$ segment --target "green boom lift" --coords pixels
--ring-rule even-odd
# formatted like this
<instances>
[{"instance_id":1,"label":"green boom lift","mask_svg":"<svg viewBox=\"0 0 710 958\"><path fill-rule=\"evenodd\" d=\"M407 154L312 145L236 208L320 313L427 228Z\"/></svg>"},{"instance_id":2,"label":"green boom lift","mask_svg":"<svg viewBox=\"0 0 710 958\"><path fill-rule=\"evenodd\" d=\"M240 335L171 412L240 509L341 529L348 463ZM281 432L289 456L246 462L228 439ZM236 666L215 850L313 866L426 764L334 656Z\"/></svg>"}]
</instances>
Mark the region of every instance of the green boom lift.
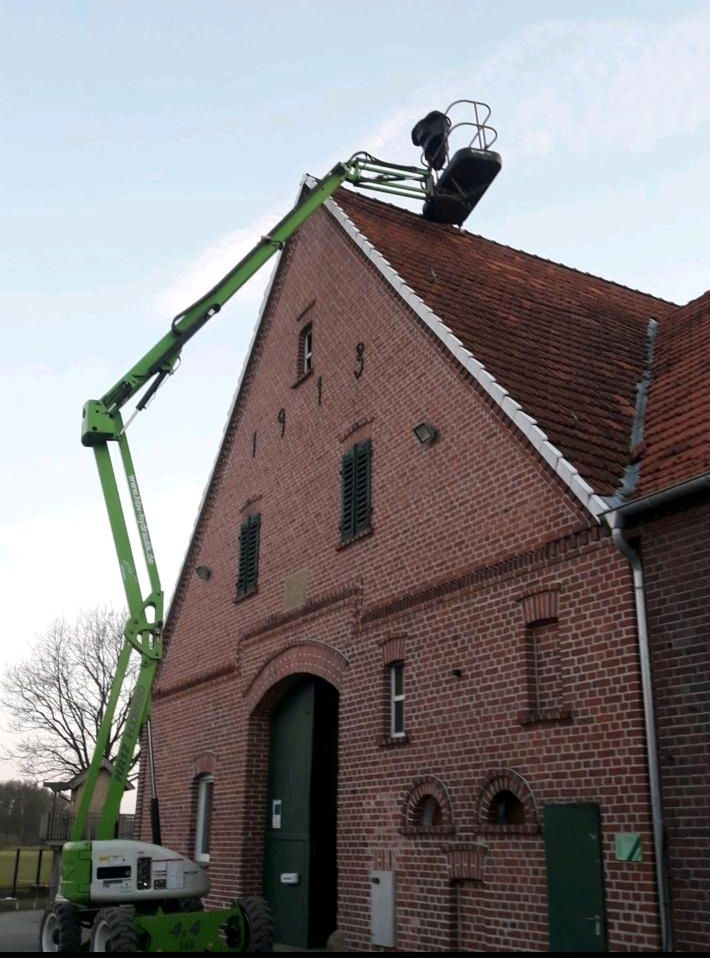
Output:
<instances>
[{"instance_id":1,"label":"green boom lift","mask_svg":"<svg viewBox=\"0 0 710 958\"><path fill-rule=\"evenodd\" d=\"M344 182L363 188L436 202L438 178L425 158L425 168L400 166L383 162L361 152L330 170L216 286L173 319L167 333L100 399L88 401L83 408L82 443L94 451L129 610L122 649L69 842L63 848L59 895L44 916L40 932L40 951L255 952L272 950L271 922L267 903L253 896L234 901L231 908L203 911L201 898L209 893L209 877L205 867L162 845L150 723L152 685L162 656L163 595L126 433L121 411L126 404L144 389L132 415L144 409L168 376L175 370L184 346ZM144 732L148 779L151 791L151 842L116 839L119 811L135 749ZM94 837L88 837L89 812L129 660L136 653L140 658L139 674L131 694L129 712ZM143 596L109 444L116 443L133 509L149 583L149 593ZM472 183L469 194L459 183L445 198L448 206L469 205L474 188L481 195L480 182ZM499 156L486 150L469 149L469 153L488 166ZM451 127L437 120L437 151L441 153L441 127Z\"/></svg>"}]
</instances>

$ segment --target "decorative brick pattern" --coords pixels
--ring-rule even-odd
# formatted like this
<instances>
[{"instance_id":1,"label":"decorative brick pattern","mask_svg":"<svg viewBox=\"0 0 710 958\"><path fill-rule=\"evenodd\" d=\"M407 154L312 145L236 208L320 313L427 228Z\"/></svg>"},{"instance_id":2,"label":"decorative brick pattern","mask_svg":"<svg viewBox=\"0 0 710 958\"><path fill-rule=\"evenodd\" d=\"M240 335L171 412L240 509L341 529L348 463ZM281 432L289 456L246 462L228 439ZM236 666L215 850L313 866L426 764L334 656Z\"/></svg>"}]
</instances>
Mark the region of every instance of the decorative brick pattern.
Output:
<instances>
[{"instance_id":1,"label":"decorative brick pattern","mask_svg":"<svg viewBox=\"0 0 710 958\"><path fill-rule=\"evenodd\" d=\"M393 870L395 867L395 857L392 849L378 849L374 851L372 865L373 869L380 870Z\"/></svg>"},{"instance_id":2,"label":"decorative brick pattern","mask_svg":"<svg viewBox=\"0 0 710 958\"><path fill-rule=\"evenodd\" d=\"M551 622L558 619L558 606L559 588L538 591L521 597L521 609L525 625L529 627L541 623Z\"/></svg>"},{"instance_id":3,"label":"decorative brick pattern","mask_svg":"<svg viewBox=\"0 0 710 958\"><path fill-rule=\"evenodd\" d=\"M527 688L528 700L527 707L519 713L518 720L523 726L539 722L568 721L574 716L569 699L569 663L565 661L561 647L562 639L559 625L555 619L538 620L524 630L524 656L527 666Z\"/></svg>"},{"instance_id":4,"label":"decorative brick pattern","mask_svg":"<svg viewBox=\"0 0 710 958\"><path fill-rule=\"evenodd\" d=\"M488 850L487 846L477 843L448 845L445 849L450 882L483 882L485 861Z\"/></svg>"},{"instance_id":5,"label":"decorative brick pattern","mask_svg":"<svg viewBox=\"0 0 710 958\"><path fill-rule=\"evenodd\" d=\"M302 643L295 640L272 658L266 661L259 672L250 683L245 692L245 701L247 709L251 711L261 702L267 692L284 679L293 675L306 674L322 677L336 688L341 687L345 670L348 664L347 658L339 650L323 643L311 642Z\"/></svg>"},{"instance_id":6,"label":"decorative brick pattern","mask_svg":"<svg viewBox=\"0 0 710 958\"><path fill-rule=\"evenodd\" d=\"M405 647L406 637L402 635L389 638L381 642L383 661L384 666L401 661L405 661Z\"/></svg>"}]
</instances>

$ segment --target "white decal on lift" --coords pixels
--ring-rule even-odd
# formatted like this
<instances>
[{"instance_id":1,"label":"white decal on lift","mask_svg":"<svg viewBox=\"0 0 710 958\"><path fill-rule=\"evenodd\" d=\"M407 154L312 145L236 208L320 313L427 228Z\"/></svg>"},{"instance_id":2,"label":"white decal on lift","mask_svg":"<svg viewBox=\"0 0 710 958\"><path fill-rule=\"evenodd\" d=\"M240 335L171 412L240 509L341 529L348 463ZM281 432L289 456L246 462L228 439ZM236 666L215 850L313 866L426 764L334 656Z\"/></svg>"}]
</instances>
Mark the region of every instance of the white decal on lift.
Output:
<instances>
[{"instance_id":1,"label":"white decal on lift","mask_svg":"<svg viewBox=\"0 0 710 958\"><path fill-rule=\"evenodd\" d=\"M171 860L167 861L153 862L153 881L154 887L170 890L178 890L185 887L184 874L184 861L180 860Z\"/></svg>"}]
</instances>

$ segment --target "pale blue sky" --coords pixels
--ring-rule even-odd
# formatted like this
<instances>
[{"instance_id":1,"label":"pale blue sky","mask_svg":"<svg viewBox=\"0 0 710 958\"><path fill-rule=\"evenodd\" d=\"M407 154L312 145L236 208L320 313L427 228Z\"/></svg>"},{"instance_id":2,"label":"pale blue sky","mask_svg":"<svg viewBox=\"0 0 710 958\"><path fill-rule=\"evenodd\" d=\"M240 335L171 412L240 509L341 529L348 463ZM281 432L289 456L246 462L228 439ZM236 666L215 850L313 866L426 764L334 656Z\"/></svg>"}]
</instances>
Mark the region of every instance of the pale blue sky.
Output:
<instances>
[{"instance_id":1,"label":"pale blue sky","mask_svg":"<svg viewBox=\"0 0 710 958\"><path fill-rule=\"evenodd\" d=\"M78 443L83 400L100 395L164 332L171 315L197 295L291 204L303 173L321 174L360 147L397 162L417 162L408 132L419 116L463 96L490 102L505 168L466 229L681 303L710 286L707 228L710 172L710 3L617 3L364 2L338 5L324 2L90 2L0 0L0 161L3 225L0 235L0 404L4 453L0 467L0 592L4 617L0 664L22 655L27 642L56 616L123 598L91 454ZM170 593L211 466L257 312L265 277L241 294L186 350L182 369L130 430L163 583Z\"/></svg>"}]
</instances>

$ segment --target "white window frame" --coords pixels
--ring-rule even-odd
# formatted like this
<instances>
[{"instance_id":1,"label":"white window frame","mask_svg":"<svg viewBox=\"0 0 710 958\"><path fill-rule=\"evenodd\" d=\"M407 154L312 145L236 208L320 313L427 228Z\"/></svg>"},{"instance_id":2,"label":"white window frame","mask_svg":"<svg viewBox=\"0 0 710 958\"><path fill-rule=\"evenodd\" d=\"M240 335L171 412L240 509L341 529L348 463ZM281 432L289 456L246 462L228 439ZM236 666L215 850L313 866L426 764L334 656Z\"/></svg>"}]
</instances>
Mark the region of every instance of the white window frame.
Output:
<instances>
[{"instance_id":1,"label":"white window frame","mask_svg":"<svg viewBox=\"0 0 710 958\"><path fill-rule=\"evenodd\" d=\"M313 327L311 323L302 331L302 365L301 374L305 375L310 372L312 368L313 352Z\"/></svg>"},{"instance_id":2,"label":"white window frame","mask_svg":"<svg viewBox=\"0 0 710 958\"><path fill-rule=\"evenodd\" d=\"M392 663L389 667L390 675L390 738L401 738L405 736L405 723L404 708L405 695L404 672L404 663L400 661ZM401 716L402 728L398 730L396 728L396 711L395 704L402 702ZM401 676L401 693L396 693L396 678L398 671Z\"/></svg>"},{"instance_id":3,"label":"white window frame","mask_svg":"<svg viewBox=\"0 0 710 958\"><path fill-rule=\"evenodd\" d=\"M211 815L209 825L211 825L212 801L208 802L208 795L213 794L214 786L214 775L209 774L200 776L197 782L198 792L195 845L195 861L202 863L209 863L210 859L209 851L202 851L207 823L207 814Z\"/></svg>"}]
</instances>

